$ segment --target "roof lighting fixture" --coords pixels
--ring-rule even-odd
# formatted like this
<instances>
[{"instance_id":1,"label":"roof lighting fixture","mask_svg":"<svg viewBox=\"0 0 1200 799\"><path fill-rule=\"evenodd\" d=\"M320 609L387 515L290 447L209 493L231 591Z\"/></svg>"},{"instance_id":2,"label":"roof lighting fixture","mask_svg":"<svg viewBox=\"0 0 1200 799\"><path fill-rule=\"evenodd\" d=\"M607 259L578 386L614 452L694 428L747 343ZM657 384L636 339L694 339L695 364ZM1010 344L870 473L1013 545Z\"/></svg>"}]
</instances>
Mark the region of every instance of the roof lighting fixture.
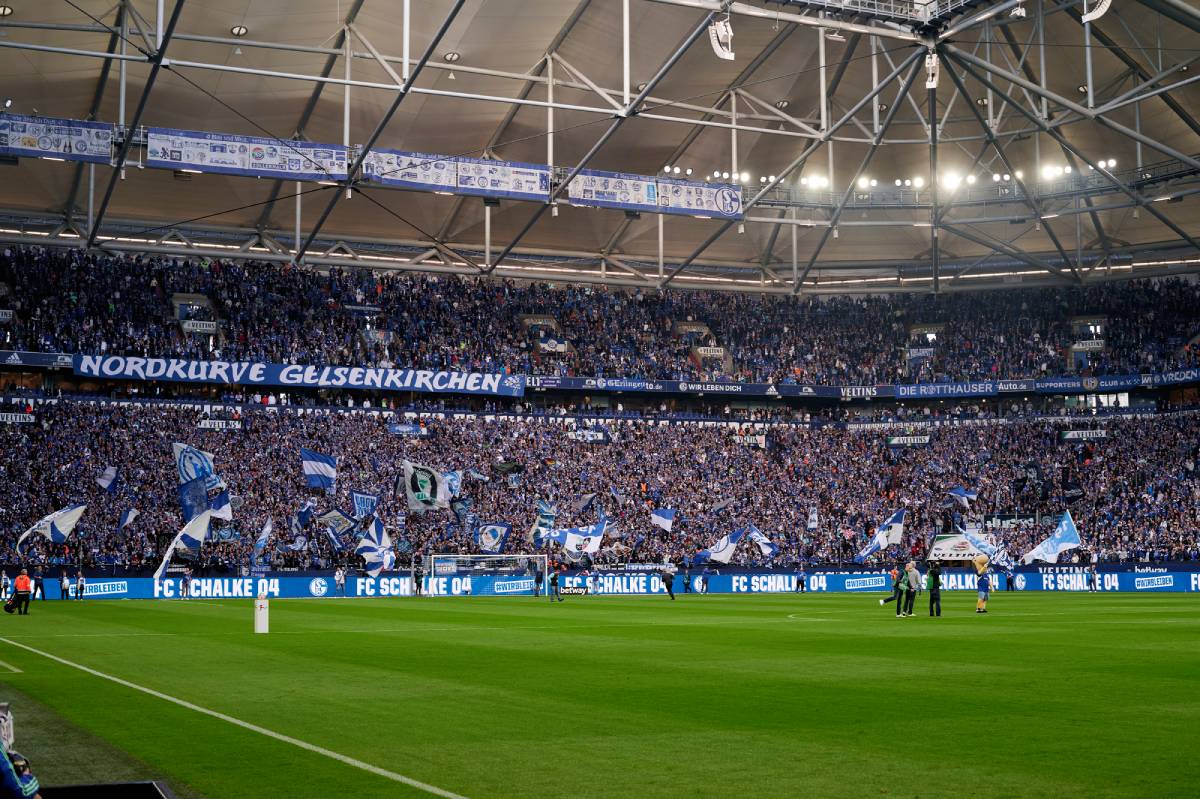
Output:
<instances>
[{"instance_id":1,"label":"roof lighting fixture","mask_svg":"<svg viewBox=\"0 0 1200 799\"><path fill-rule=\"evenodd\" d=\"M857 185L859 189L867 189L870 185L870 181L866 176L858 178Z\"/></svg>"},{"instance_id":2,"label":"roof lighting fixture","mask_svg":"<svg viewBox=\"0 0 1200 799\"><path fill-rule=\"evenodd\" d=\"M1016 170L1014 174L1016 179L1018 180L1022 180L1023 178L1023 171L1019 170ZM1004 178L1007 180L1007 176Z\"/></svg>"},{"instance_id":3,"label":"roof lighting fixture","mask_svg":"<svg viewBox=\"0 0 1200 799\"><path fill-rule=\"evenodd\" d=\"M905 187L911 187L912 185L912 180L910 179L905 179L903 183Z\"/></svg>"},{"instance_id":4,"label":"roof lighting fixture","mask_svg":"<svg viewBox=\"0 0 1200 799\"><path fill-rule=\"evenodd\" d=\"M751 178L750 174L746 172L742 172L739 178L739 182L744 183L749 182Z\"/></svg>"},{"instance_id":5,"label":"roof lighting fixture","mask_svg":"<svg viewBox=\"0 0 1200 799\"><path fill-rule=\"evenodd\" d=\"M461 53L454 51L449 51L443 55L443 60L448 63L452 64L458 62L461 58Z\"/></svg>"},{"instance_id":6,"label":"roof lighting fixture","mask_svg":"<svg viewBox=\"0 0 1200 799\"><path fill-rule=\"evenodd\" d=\"M997 173L993 173L992 178L993 182L1000 182L1001 180L1001 175Z\"/></svg>"},{"instance_id":7,"label":"roof lighting fixture","mask_svg":"<svg viewBox=\"0 0 1200 799\"><path fill-rule=\"evenodd\" d=\"M6 5L0 5L0 17L7 17L13 14L13 7Z\"/></svg>"},{"instance_id":8,"label":"roof lighting fixture","mask_svg":"<svg viewBox=\"0 0 1200 799\"><path fill-rule=\"evenodd\" d=\"M230 32L234 37L243 37L247 35L248 31L247 27L239 24L231 27Z\"/></svg>"},{"instance_id":9,"label":"roof lighting fixture","mask_svg":"<svg viewBox=\"0 0 1200 799\"><path fill-rule=\"evenodd\" d=\"M1109 158L1107 162L1107 167L1110 169L1114 168L1118 165L1116 159Z\"/></svg>"},{"instance_id":10,"label":"roof lighting fixture","mask_svg":"<svg viewBox=\"0 0 1200 799\"><path fill-rule=\"evenodd\" d=\"M897 188L903 185L903 183L901 179L895 179L894 184Z\"/></svg>"},{"instance_id":11,"label":"roof lighting fixture","mask_svg":"<svg viewBox=\"0 0 1200 799\"><path fill-rule=\"evenodd\" d=\"M921 177L915 177L913 180L913 186L918 189L923 187L925 183L924 179Z\"/></svg>"},{"instance_id":12,"label":"roof lighting fixture","mask_svg":"<svg viewBox=\"0 0 1200 799\"><path fill-rule=\"evenodd\" d=\"M976 176L972 174L973 175L968 175L966 178L966 182L969 184L974 184L976 181Z\"/></svg>"},{"instance_id":13,"label":"roof lighting fixture","mask_svg":"<svg viewBox=\"0 0 1200 799\"><path fill-rule=\"evenodd\" d=\"M786 110L790 105L790 101L784 99L776 102L775 107L780 110Z\"/></svg>"},{"instance_id":14,"label":"roof lighting fixture","mask_svg":"<svg viewBox=\"0 0 1200 799\"><path fill-rule=\"evenodd\" d=\"M1003 175L1003 181L1007 182L1010 181L1010 175L1006 173L1006 174ZM1021 173L1016 172L1018 181L1021 177Z\"/></svg>"},{"instance_id":15,"label":"roof lighting fixture","mask_svg":"<svg viewBox=\"0 0 1200 799\"><path fill-rule=\"evenodd\" d=\"M681 168L677 166L674 166L671 170L673 174L678 174L681 172Z\"/></svg>"},{"instance_id":16,"label":"roof lighting fixture","mask_svg":"<svg viewBox=\"0 0 1200 799\"><path fill-rule=\"evenodd\" d=\"M687 168L685 171L685 175L690 176L693 172L692 168Z\"/></svg>"}]
</instances>

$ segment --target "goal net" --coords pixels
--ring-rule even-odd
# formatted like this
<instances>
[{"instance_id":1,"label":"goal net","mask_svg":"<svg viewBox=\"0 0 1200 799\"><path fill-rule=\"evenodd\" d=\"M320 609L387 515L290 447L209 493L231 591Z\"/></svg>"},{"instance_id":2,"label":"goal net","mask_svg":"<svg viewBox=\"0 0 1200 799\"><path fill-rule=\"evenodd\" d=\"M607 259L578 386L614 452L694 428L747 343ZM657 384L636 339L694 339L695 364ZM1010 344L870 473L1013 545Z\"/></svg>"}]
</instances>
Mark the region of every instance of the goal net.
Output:
<instances>
[{"instance_id":1,"label":"goal net","mask_svg":"<svg viewBox=\"0 0 1200 799\"><path fill-rule=\"evenodd\" d=\"M460 586L464 579L469 581L471 595L533 595L539 587L544 591L547 581L548 557L544 554L532 555L430 555L428 575L434 578L456 578Z\"/></svg>"}]
</instances>

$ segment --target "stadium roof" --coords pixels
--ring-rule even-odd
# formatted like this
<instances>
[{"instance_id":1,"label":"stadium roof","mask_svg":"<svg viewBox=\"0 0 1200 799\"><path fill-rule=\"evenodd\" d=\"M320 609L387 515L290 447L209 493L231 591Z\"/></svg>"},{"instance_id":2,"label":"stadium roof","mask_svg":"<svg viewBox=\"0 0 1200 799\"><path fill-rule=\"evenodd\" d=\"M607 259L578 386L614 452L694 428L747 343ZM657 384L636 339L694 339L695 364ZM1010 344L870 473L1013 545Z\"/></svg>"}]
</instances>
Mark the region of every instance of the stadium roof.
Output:
<instances>
[{"instance_id":1,"label":"stadium roof","mask_svg":"<svg viewBox=\"0 0 1200 799\"><path fill-rule=\"evenodd\" d=\"M716 172L744 173L745 222L675 216L661 218L654 214L515 201L488 208L479 198L390 190L303 185L298 237L310 261L473 273L484 271L503 253L499 274L647 287L674 284L770 291L956 290L1034 282L1071 282L1199 270L1200 92L1200 13L1180 0L1115 0L1102 16L1085 25L1083 3L866 0L720 3L708 0L421 0L346 0L212 0L38 3L0 0L0 62L9 112L334 143L365 144L400 94L397 81L441 32L426 66L377 138L376 147L587 168L655 175L669 165L699 181ZM108 246L255 254L286 260L296 246L296 186L267 179L128 168L105 204L109 170L23 157L16 166L0 167L0 236L23 241L87 234L88 211L104 218L95 240ZM729 15L735 58L719 59L709 41L709 25ZM161 41L165 58L148 96L144 91ZM931 50L938 54L936 89L926 90Z\"/></svg>"}]
</instances>

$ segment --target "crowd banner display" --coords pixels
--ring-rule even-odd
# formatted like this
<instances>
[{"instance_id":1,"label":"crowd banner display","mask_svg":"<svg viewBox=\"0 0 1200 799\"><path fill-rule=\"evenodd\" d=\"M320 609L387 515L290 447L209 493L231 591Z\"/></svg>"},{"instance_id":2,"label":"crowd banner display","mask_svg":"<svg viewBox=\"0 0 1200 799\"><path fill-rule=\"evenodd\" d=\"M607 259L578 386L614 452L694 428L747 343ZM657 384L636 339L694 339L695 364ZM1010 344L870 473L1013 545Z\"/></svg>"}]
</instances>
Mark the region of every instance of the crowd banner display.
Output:
<instances>
[{"instance_id":1,"label":"crowd banner display","mask_svg":"<svg viewBox=\"0 0 1200 799\"><path fill-rule=\"evenodd\" d=\"M2 113L0 117L0 155L23 157L36 157L107 164L111 163L114 137L112 124L96 122Z\"/></svg>"},{"instance_id":2,"label":"crowd banner display","mask_svg":"<svg viewBox=\"0 0 1200 799\"><path fill-rule=\"evenodd\" d=\"M258 177L317 181L347 179L348 151L345 146L218 133L160 128L147 128L147 166L152 167Z\"/></svg>"},{"instance_id":3,"label":"crowd banner display","mask_svg":"<svg viewBox=\"0 0 1200 799\"><path fill-rule=\"evenodd\" d=\"M443 155L383 149L374 149L368 153L362 167L364 180L382 185L430 191L453 192L457 189L457 165L454 159Z\"/></svg>"},{"instance_id":4,"label":"crowd banner display","mask_svg":"<svg viewBox=\"0 0 1200 799\"><path fill-rule=\"evenodd\" d=\"M257 362L191 361L182 359L111 356L76 355L72 364L76 375L98 378L153 380L256 386L368 389L445 393L483 394L519 397L524 395L524 376L467 372L449 372L428 370L290 365Z\"/></svg>"},{"instance_id":5,"label":"crowd banner display","mask_svg":"<svg viewBox=\"0 0 1200 799\"><path fill-rule=\"evenodd\" d=\"M457 194L546 202L550 192L551 170L545 165L466 158L456 158L457 166Z\"/></svg>"},{"instance_id":6,"label":"crowd banner display","mask_svg":"<svg viewBox=\"0 0 1200 799\"><path fill-rule=\"evenodd\" d=\"M188 596L196 599L323 598L338 596L332 572L267 574L243 577L199 577L190 580ZM1096 590L1103 592L1200 592L1200 563L1138 564L1103 566L1096 572ZM673 587L679 595L686 579L693 591L714 594L795 593L800 573L793 569L753 571L734 568L706 574L694 568L689 574L675 573ZM666 594L659 564L633 564L617 570L569 571L560 576L560 585L596 596ZM423 577L423 593L428 596L532 596L536 585L532 575L486 574L460 575L449 573ZM150 577L90 578L84 591L87 599L181 599L182 577L169 575L157 581ZM883 569L810 568L804 575L807 592L888 593L891 589L891 576ZM1085 592L1091 590L1091 576L1087 567L1080 565L1018 567L1012 577L1014 591L1062 591ZM377 598L414 596L412 575L409 571L384 572L375 577L351 575L346 578L346 597ZM947 568L941 573L944 591L976 591L978 578L972 568ZM1006 587L1004 574L993 574L992 591L1002 594ZM57 599L58 591L48 591L48 599Z\"/></svg>"},{"instance_id":7,"label":"crowd banner display","mask_svg":"<svg viewBox=\"0 0 1200 799\"><path fill-rule=\"evenodd\" d=\"M743 215L742 193L740 187L735 185L717 184L671 179L659 178L657 182L660 210L664 213L732 219L741 219Z\"/></svg>"},{"instance_id":8,"label":"crowd banner display","mask_svg":"<svg viewBox=\"0 0 1200 799\"><path fill-rule=\"evenodd\" d=\"M649 212L658 212L658 184L655 178L636 174L584 169L568 186L568 199L572 205L587 206Z\"/></svg>"}]
</instances>

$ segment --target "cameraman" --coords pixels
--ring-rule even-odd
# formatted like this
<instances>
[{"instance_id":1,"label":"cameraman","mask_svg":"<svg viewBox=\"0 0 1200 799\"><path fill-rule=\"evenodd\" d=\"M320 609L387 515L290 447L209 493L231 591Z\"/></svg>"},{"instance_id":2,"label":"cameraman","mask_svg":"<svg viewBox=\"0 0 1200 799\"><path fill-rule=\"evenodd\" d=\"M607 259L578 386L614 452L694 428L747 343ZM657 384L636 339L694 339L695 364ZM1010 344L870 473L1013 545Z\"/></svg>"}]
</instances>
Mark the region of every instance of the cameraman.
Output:
<instances>
[{"instance_id":1,"label":"cameraman","mask_svg":"<svg viewBox=\"0 0 1200 799\"><path fill-rule=\"evenodd\" d=\"M32 774L28 763L24 757L15 751L8 751L0 759L0 799L40 799L39 786L38 780Z\"/></svg>"}]
</instances>

